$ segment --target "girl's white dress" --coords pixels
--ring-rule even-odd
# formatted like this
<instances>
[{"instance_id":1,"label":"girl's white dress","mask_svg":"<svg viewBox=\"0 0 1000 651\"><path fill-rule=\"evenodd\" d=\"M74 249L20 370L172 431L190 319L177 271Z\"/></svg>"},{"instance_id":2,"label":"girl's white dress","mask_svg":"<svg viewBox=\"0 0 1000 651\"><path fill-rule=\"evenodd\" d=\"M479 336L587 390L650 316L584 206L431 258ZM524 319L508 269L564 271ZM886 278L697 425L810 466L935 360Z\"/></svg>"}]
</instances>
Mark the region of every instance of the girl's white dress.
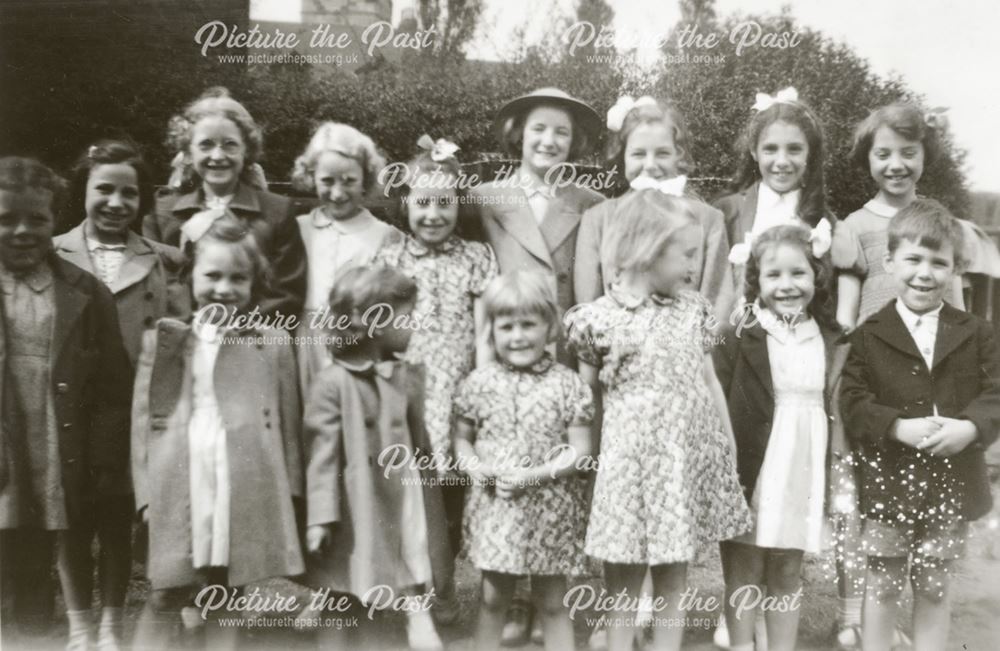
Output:
<instances>
[{"instance_id":1,"label":"girl's white dress","mask_svg":"<svg viewBox=\"0 0 1000 651\"><path fill-rule=\"evenodd\" d=\"M825 368L825 345L818 324L811 319L792 328L769 313L760 311L760 322L767 332L767 347L775 402L772 428L761 469L752 496L750 506L756 517L756 529L738 540L762 547L794 549L815 553L823 548L824 528L825 468L828 431L828 423L824 404Z\"/></svg>"},{"instance_id":2,"label":"girl's white dress","mask_svg":"<svg viewBox=\"0 0 1000 651\"><path fill-rule=\"evenodd\" d=\"M219 410L214 390L214 369L223 334L212 324L200 324L196 321L193 326L194 340L191 360L192 376L191 414L188 427L192 548L192 563L195 568L212 566L223 567L229 565L230 515L230 498L231 490L225 426Z\"/></svg>"}]
</instances>

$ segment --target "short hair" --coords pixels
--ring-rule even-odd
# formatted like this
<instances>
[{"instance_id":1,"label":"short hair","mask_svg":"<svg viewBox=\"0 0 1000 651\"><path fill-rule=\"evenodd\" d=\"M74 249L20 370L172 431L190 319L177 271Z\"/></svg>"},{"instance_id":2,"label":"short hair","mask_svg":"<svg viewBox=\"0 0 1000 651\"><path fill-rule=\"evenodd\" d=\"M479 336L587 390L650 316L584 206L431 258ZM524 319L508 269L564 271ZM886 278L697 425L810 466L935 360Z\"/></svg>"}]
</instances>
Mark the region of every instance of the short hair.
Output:
<instances>
[{"instance_id":1,"label":"short hair","mask_svg":"<svg viewBox=\"0 0 1000 651\"><path fill-rule=\"evenodd\" d=\"M240 174L240 181L255 187L258 183L257 175L253 168L263 155L263 131L245 107L231 96L227 88L218 86L207 88L201 96L186 107L182 114L173 116L168 123L167 143L174 152L188 152L191 145L193 128L202 119L212 117L220 117L235 123L242 136L245 147L244 164ZM187 187L196 175L189 161L184 167L183 175Z\"/></svg>"},{"instance_id":2,"label":"short hair","mask_svg":"<svg viewBox=\"0 0 1000 651\"><path fill-rule=\"evenodd\" d=\"M378 174L386 164L385 158L380 154L374 142L371 138L352 126L332 121L321 124L314 133L304 152L296 158L292 173L292 182L297 189L308 192L315 192L315 185L313 177L318 159L326 152L333 152L354 160L361 166L363 174L363 187L366 193L374 187Z\"/></svg>"},{"instance_id":3,"label":"short hair","mask_svg":"<svg viewBox=\"0 0 1000 651\"><path fill-rule=\"evenodd\" d=\"M437 183L436 179L441 179L441 183L448 187L453 187L458 201L458 210L455 234L465 240L480 239L478 212L475 207L467 198L468 194L466 189L469 179L463 172L459 163L454 156L436 162L427 151L422 152L405 164L404 168L406 177L395 193L390 193L386 187L387 194L395 194L399 201L401 220L401 230L410 233L408 214L407 198L412 190L411 185L420 175L428 175L432 177L432 184Z\"/></svg>"},{"instance_id":4,"label":"short hair","mask_svg":"<svg viewBox=\"0 0 1000 651\"><path fill-rule=\"evenodd\" d=\"M939 136L936 129L927 124L923 113L914 104L898 103L881 107L873 111L856 126L849 158L860 168L868 172L870 167L868 156L872 147L876 131L883 126L887 126L905 139L922 143L924 150L925 164L932 162L936 159L940 152Z\"/></svg>"},{"instance_id":5,"label":"short hair","mask_svg":"<svg viewBox=\"0 0 1000 651\"><path fill-rule=\"evenodd\" d=\"M329 307L335 323L347 336L335 337L333 348L341 350L351 348L368 339L371 317L370 309L383 305L398 307L415 302L418 290L415 280L386 265L352 266L337 277L329 295ZM339 326L343 322L347 327Z\"/></svg>"},{"instance_id":6,"label":"short hair","mask_svg":"<svg viewBox=\"0 0 1000 651\"><path fill-rule=\"evenodd\" d=\"M888 252L893 255L903 240L914 242L920 246L939 251L946 243L953 247L955 268L963 268L967 263L964 251L965 242L962 227L958 220L938 201L926 198L918 198L891 218L888 228Z\"/></svg>"},{"instance_id":7,"label":"short hair","mask_svg":"<svg viewBox=\"0 0 1000 651\"><path fill-rule=\"evenodd\" d=\"M761 259L765 253L782 244L797 248L802 252L814 272L814 295L808 307L809 313L818 321L835 328L833 291L831 284L833 276L832 266L828 254L818 258L812 254L811 232L806 228L797 224L788 224L769 228L752 240L751 253L745 268L744 293L747 303L751 304L758 300L761 292L760 285Z\"/></svg>"},{"instance_id":8,"label":"short hair","mask_svg":"<svg viewBox=\"0 0 1000 651\"><path fill-rule=\"evenodd\" d=\"M64 180L48 167L35 159L15 156L0 157L0 189L12 192L23 192L28 189L45 190L56 196L63 192L65 185Z\"/></svg>"},{"instance_id":9,"label":"short hair","mask_svg":"<svg viewBox=\"0 0 1000 651\"><path fill-rule=\"evenodd\" d=\"M185 267L184 276L190 282L193 268L199 254L208 243L220 243L230 246L238 252L238 256L252 268L253 272L251 299L253 303L259 302L260 296L271 286L272 278L271 268L253 233L238 216L228 211L225 215L215 220L205 233L195 242L187 242L184 249L189 262Z\"/></svg>"},{"instance_id":10,"label":"short hair","mask_svg":"<svg viewBox=\"0 0 1000 651\"><path fill-rule=\"evenodd\" d=\"M77 224L85 214L87 184L92 170L101 165L125 164L135 169L139 194L138 218L141 219L151 211L154 201L154 179L136 144L130 141L105 139L98 141L87 148L79 157L71 170L67 203L67 217Z\"/></svg>"},{"instance_id":11,"label":"short hair","mask_svg":"<svg viewBox=\"0 0 1000 651\"><path fill-rule=\"evenodd\" d=\"M614 214L605 231L601 248L601 259L609 262L612 266L607 271L611 280L626 271L647 269L652 265L672 237L681 229L687 226L700 226L689 199L670 196L656 190L650 189L635 192L621 199Z\"/></svg>"},{"instance_id":12,"label":"short hair","mask_svg":"<svg viewBox=\"0 0 1000 651\"><path fill-rule=\"evenodd\" d=\"M506 154L515 159L520 159L522 154L523 136L527 118L533 110L540 108L549 108L561 111L566 114L572 124L572 135L570 147L567 157L567 162L580 158L591 147L590 136L570 110L556 102L538 101L540 102L530 104L507 119L502 126L500 132L500 144Z\"/></svg>"},{"instance_id":13,"label":"short hair","mask_svg":"<svg viewBox=\"0 0 1000 651\"><path fill-rule=\"evenodd\" d=\"M551 281L541 272L518 270L499 275L488 284L482 296L484 311L492 333L492 323L498 317L526 314L533 314L539 316L548 324L550 340L555 338L559 332L560 324L560 312Z\"/></svg>"},{"instance_id":14,"label":"short hair","mask_svg":"<svg viewBox=\"0 0 1000 651\"><path fill-rule=\"evenodd\" d=\"M692 143L690 132L680 111L674 104L657 98L654 103L642 103L632 108L624 118L621 129L610 137L607 155L607 164L617 169L620 176L624 180L624 153L630 136L639 126L653 124L663 124L670 130L674 144L678 151L678 173L685 174L691 172L695 165L692 153Z\"/></svg>"}]
</instances>

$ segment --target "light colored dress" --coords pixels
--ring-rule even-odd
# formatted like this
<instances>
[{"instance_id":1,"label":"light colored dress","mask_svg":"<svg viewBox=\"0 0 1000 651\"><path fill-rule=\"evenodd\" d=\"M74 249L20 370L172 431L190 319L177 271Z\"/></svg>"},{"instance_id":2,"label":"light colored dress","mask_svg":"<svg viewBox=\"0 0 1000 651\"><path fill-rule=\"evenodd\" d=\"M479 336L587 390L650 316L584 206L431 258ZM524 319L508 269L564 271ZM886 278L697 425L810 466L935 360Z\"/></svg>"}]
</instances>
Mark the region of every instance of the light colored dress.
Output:
<instances>
[{"instance_id":1,"label":"light colored dress","mask_svg":"<svg viewBox=\"0 0 1000 651\"><path fill-rule=\"evenodd\" d=\"M5 361L2 403L6 451L11 458L6 465L11 471L6 490L0 492L0 499L9 503L0 505L0 513L10 514L8 521L0 522L2 528L38 528L48 530L60 530L68 527L63 486L58 435L51 389L50 369L55 313L55 291L52 271L47 264L41 264L26 274L13 274L0 265L0 288L3 302Z\"/></svg>"},{"instance_id":2,"label":"light colored dress","mask_svg":"<svg viewBox=\"0 0 1000 651\"><path fill-rule=\"evenodd\" d=\"M223 335L214 325L195 323L192 329L193 335L191 363L192 371L192 409L188 427L192 548L192 567L224 567L229 565L230 511L230 499L231 489L225 427L214 392L214 369Z\"/></svg>"},{"instance_id":3,"label":"light colored dress","mask_svg":"<svg viewBox=\"0 0 1000 651\"><path fill-rule=\"evenodd\" d=\"M768 312L760 311L760 323L767 333L766 341L775 401L773 422L763 461L751 499L751 509L756 517L756 530L738 540L769 548L798 549L813 553L821 551L824 540L825 469L828 432L828 423L824 405L825 367L824 339L815 320L806 321L791 329Z\"/></svg>"},{"instance_id":4,"label":"light colored dress","mask_svg":"<svg viewBox=\"0 0 1000 651\"><path fill-rule=\"evenodd\" d=\"M599 464L586 540L586 553L607 562L655 565L691 561L701 546L740 535L751 528L751 517L738 480L735 458L716 405L703 378L704 357L714 342L706 324L713 310L706 298L690 290L680 291L676 298L636 297L612 287L604 297L572 309L565 317L569 347L584 362L600 368L599 377L604 390L604 413Z\"/></svg>"},{"instance_id":5,"label":"light colored dress","mask_svg":"<svg viewBox=\"0 0 1000 651\"><path fill-rule=\"evenodd\" d=\"M588 425L594 416L591 390L574 371L555 362L547 352L531 369L518 369L495 362L473 371L461 384L454 402L456 416L473 423L476 428L475 448L479 457L501 463L513 463L526 459L537 466L546 463L560 446L568 443L567 428L572 425ZM492 486L474 485L468 489L464 514L464 549L472 563L479 569L518 575L568 575L585 573L584 539L586 528L586 480L578 476L568 476L533 487L512 498L498 497Z\"/></svg>"},{"instance_id":6,"label":"light colored dress","mask_svg":"<svg viewBox=\"0 0 1000 651\"><path fill-rule=\"evenodd\" d=\"M389 239L376 255L374 262L387 264L415 280L418 286L417 300L413 313L414 322L421 326L413 332L406 353L406 361L425 366L425 410L426 428L435 456L443 462L437 468L444 468L451 451L451 423L452 401L459 381L469 373L475 362L475 339L474 302L499 271L491 247L483 243L466 241L454 236L434 248L429 248L409 234Z\"/></svg>"},{"instance_id":7,"label":"light colored dress","mask_svg":"<svg viewBox=\"0 0 1000 651\"><path fill-rule=\"evenodd\" d=\"M329 343L324 338L338 334L322 328L323 317L328 315L329 294L337 278L348 268L370 264L385 239L392 233L400 233L396 228L379 220L366 209L347 219L335 220L326 216L320 206L296 218L305 248L308 262L307 287L304 312L295 336L310 338L312 342L298 346L298 361L302 395L308 395L313 379L319 372L330 364Z\"/></svg>"}]
</instances>

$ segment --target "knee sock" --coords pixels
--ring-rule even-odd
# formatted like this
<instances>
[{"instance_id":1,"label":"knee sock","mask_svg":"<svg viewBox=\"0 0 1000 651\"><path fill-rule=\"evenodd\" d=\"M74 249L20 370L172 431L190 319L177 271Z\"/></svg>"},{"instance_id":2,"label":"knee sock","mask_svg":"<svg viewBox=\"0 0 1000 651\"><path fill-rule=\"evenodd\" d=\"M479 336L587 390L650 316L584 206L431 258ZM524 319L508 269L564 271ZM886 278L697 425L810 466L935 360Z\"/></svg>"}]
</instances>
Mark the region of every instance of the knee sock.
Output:
<instances>
[{"instance_id":1,"label":"knee sock","mask_svg":"<svg viewBox=\"0 0 1000 651\"><path fill-rule=\"evenodd\" d=\"M842 598L838 600L838 605L837 620L841 627L861 625L861 614L863 601L863 597L852 597L850 598Z\"/></svg>"},{"instance_id":2,"label":"knee sock","mask_svg":"<svg viewBox=\"0 0 1000 651\"><path fill-rule=\"evenodd\" d=\"M69 637L67 648L73 648L86 649L89 642L91 627L91 619L92 615L90 610L67 610L66 613L69 625Z\"/></svg>"},{"instance_id":3,"label":"knee sock","mask_svg":"<svg viewBox=\"0 0 1000 651\"><path fill-rule=\"evenodd\" d=\"M123 607L103 607L98 632L98 647L101 648L109 644L116 647L121 639L122 624L123 618Z\"/></svg>"}]
</instances>

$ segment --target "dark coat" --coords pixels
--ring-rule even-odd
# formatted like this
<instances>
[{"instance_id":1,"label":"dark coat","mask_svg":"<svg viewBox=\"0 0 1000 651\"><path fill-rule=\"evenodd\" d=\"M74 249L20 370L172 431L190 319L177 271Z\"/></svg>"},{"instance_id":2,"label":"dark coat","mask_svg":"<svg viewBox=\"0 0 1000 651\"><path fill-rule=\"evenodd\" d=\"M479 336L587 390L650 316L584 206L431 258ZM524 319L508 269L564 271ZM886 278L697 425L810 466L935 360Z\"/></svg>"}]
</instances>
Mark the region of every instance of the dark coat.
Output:
<instances>
[{"instance_id":1,"label":"dark coat","mask_svg":"<svg viewBox=\"0 0 1000 651\"><path fill-rule=\"evenodd\" d=\"M739 331L732 327L724 330L722 342L713 349L713 364L726 398L737 446L737 466L740 482L748 501L752 496L764 458L772 428L775 398L767 349L767 332L759 323L753 322ZM842 457L845 451L843 425L840 415L837 387L848 352L848 345L838 342L840 334L821 326L826 356L826 381L824 391L825 408L829 422L828 467L831 455Z\"/></svg>"},{"instance_id":2,"label":"dark coat","mask_svg":"<svg viewBox=\"0 0 1000 651\"><path fill-rule=\"evenodd\" d=\"M280 311L284 316L301 314L306 290L306 253L295 217L300 211L300 205L286 197L240 184L229 206L231 211L245 221L254 234L258 244L271 267L272 277L271 287L261 296L259 307L262 314L273 315ZM202 210L200 190L186 194L165 193L158 197L154 211L143 220L143 237L172 246L180 246L181 227L186 220Z\"/></svg>"},{"instance_id":3,"label":"dark coat","mask_svg":"<svg viewBox=\"0 0 1000 651\"><path fill-rule=\"evenodd\" d=\"M270 577L298 575L304 568L292 497L302 497L304 484L301 451L301 414L293 347L275 340L288 335L269 329L229 333L234 339L222 342L214 369L216 402L225 425L230 482L230 585L238 586ZM132 467L137 509L148 508L149 536L148 576L155 589L194 585L197 579L191 563L190 480L188 425L192 408L191 325L170 319L162 319L154 330L146 331L136 377L132 418Z\"/></svg>"},{"instance_id":4,"label":"dark coat","mask_svg":"<svg viewBox=\"0 0 1000 651\"><path fill-rule=\"evenodd\" d=\"M953 497L958 501L961 515L971 521L990 511L992 500L983 451L996 440L1000 426L1000 358L991 324L945 304L941 309L932 370L928 370L893 301L862 324L851 336L852 350L844 372L842 402L849 433L862 454L860 503L867 516L892 522L900 515L911 517L916 512L934 507ZM941 416L969 420L977 426L978 438L964 450L947 459L934 457L888 438L896 419L932 416L935 404Z\"/></svg>"},{"instance_id":5,"label":"dark coat","mask_svg":"<svg viewBox=\"0 0 1000 651\"><path fill-rule=\"evenodd\" d=\"M55 425L58 429L60 461L68 522L72 526L91 516L92 501L95 497L112 493L129 466L129 412L133 372L121 340L114 300L108 289L94 276L63 260L53 253L47 260L52 269L55 298L54 330L51 343L51 394L54 400ZM8 459L6 437L0 430L0 494L4 491ZM6 333L0 331L0 364L5 360ZM0 301L0 330L4 330L3 307ZM0 529L9 518L0 510Z\"/></svg>"}]
</instances>

